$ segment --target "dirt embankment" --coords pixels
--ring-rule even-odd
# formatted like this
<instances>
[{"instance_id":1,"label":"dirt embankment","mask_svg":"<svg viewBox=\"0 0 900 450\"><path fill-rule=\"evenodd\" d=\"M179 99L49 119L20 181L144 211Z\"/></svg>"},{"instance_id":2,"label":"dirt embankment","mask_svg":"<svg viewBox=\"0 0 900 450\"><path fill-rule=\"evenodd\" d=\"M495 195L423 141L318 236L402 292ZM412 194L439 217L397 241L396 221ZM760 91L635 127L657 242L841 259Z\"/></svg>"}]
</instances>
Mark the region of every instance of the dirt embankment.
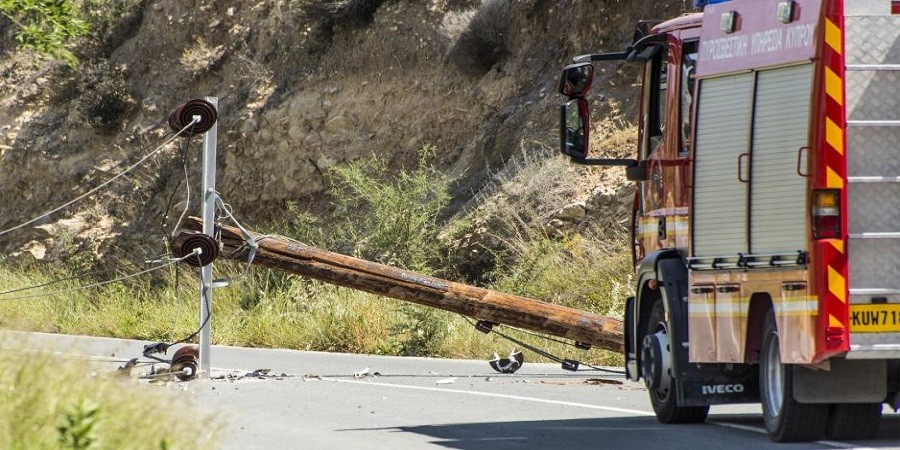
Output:
<instances>
[{"instance_id":1,"label":"dirt embankment","mask_svg":"<svg viewBox=\"0 0 900 450\"><path fill-rule=\"evenodd\" d=\"M4 206L0 229L6 229L60 204L105 180L159 144L166 115L179 102L211 94L220 98L219 147L219 191L244 221L252 223L276 216L289 201L311 208L327 208L325 170L334 165L375 154L397 166L413 161L423 143L437 148L433 163L455 177L455 206L460 207L514 156L537 146L556 147L559 97L555 89L559 68L577 53L622 49L630 42L635 19L671 17L688 8L687 1L474 0L216 1L170 2L158 0L117 1L114 11L93 12L94 34L78 48L82 66L73 70L56 63L36 63L32 57L14 50L11 23L0 21L0 172L0 201ZM49 257L74 245L88 245L98 254L154 242L169 232L185 204L183 153L193 186L199 185L200 145L197 139L173 143L154 159L98 195L24 229L0 237L6 255L27 248L34 256ZM635 92L630 79L611 72L602 74L594 109L626 121L634 119Z\"/></svg>"}]
</instances>

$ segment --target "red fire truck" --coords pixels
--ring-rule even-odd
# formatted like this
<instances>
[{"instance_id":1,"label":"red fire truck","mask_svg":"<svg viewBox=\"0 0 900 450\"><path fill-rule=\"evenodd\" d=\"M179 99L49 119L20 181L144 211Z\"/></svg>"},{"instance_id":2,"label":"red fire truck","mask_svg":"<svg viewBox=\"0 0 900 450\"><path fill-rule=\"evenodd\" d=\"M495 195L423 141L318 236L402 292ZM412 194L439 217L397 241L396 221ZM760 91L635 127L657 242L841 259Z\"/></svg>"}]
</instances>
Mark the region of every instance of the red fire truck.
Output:
<instances>
[{"instance_id":1,"label":"red fire truck","mask_svg":"<svg viewBox=\"0 0 900 450\"><path fill-rule=\"evenodd\" d=\"M657 418L664 423L701 422L712 404L761 402L766 429L774 441L868 438L876 434L884 402L895 410L900 406L900 148L900 0L737 0L707 5L703 11L653 25L641 24L631 46L623 52L582 55L563 69L559 91L569 98L561 107L561 150L579 164L625 166L627 179L638 182L633 221L636 295L627 301L625 355L628 378L645 381ZM635 159L609 159L589 152L590 124L588 105L594 62L632 61L642 66L638 147Z\"/></svg>"}]
</instances>

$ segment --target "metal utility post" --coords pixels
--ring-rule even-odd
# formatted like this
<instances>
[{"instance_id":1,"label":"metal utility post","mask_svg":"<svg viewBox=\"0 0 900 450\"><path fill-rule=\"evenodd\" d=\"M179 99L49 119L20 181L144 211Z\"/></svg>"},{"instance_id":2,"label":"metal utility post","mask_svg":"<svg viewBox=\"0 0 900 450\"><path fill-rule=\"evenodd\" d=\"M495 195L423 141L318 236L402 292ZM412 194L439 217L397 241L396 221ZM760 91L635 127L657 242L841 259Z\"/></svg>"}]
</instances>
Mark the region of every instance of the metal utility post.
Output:
<instances>
[{"instance_id":1,"label":"metal utility post","mask_svg":"<svg viewBox=\"0 0 900 450\"><path fill-rule=\"evenodd\" d=\"M214 231L215 211L217 194L215 189L216 167L217 123L204 134L203 171L202 196L202 218L203 222L202 233L213 237ZM213 267L211 263L201 268L200 303L200 320L201 328L199 336L199 376L208 377L210 373L211 321L212 301L212 277ZM209 102L218 110L218 97L204 97Z\"/></svg>"}]
</instances>

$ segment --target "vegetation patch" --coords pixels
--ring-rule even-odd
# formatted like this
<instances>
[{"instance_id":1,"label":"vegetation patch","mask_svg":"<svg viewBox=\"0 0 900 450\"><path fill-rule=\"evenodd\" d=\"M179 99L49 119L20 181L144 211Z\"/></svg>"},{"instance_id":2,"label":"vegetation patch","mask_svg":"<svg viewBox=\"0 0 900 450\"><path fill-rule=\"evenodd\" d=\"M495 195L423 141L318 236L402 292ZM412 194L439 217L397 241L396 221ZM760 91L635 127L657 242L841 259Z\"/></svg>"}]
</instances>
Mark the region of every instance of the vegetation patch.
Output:
<instances>
[{"instance_id":1,"label":"vegetation patch","mask_svg":"<svg viewBox=\"0 0 900 450\"><path fill-rule=\"evenodd\" d=\"M435 149L424 147L413 167L390 173L379 158L363 159L329 172L335 194L334 215L317 218L288 206L285 216L291 219L271 225L267 232L289 236L315 246L450 279L460 279L455 262L468 257L454 243L469 239L466 251L491 255L490 270L483 270L479 285L560 304L618 317L628 292L630 268L621 230L598 224L574 231L561 238L548 235L537 225L552 211L540 205L554 197L548 184L572 185L581 174L560 169L560 159L535 156L523 159L518 172L498 176L497 187L484 196L482 207L444 221L438 220L448 201L449 177L427 164ZM221 260L216 265L218 276L232 278L231 287L214 291L213 340L219 344L381 354L481 358L509 351L513 345L476 331L466 319L447 312L342 288L258 267L245 271L245 265ZM196 295L198 289L196 271L182 266L165 275L90 290L52 294L85 284L85 280L67 280L39 290L0 295L0 327L77 334L99 335L172 342L192 333L197 327ZM0 270L0 291L38 284L72 275L43 266L32 266L31 270L7 268ZM585 354L568 346L508 330L521 339L561 356L596 363L616 363L618 356L598 349ZM37 294L29 298L15 299L20 294Z\"/></svg>"},{"instance_id":2,"label":"vegetation patch","mask_svg":"<svg viewBox=\"0 0 900 450\"><path fill-rule=\"evenodd\" d=\"M130 111L136 105L128 90L125 80L125 75L122 69L105 60L102 60L81 71L77 87L78 95L73 101L73 105L89 125L102 133L111 134L121 130Z\"/></svg>"},{"instance_id":3,"label":"vegetation patch","mask_svg":"<svg viewBox=\"0 0 900 450\"><path fill-rule=\"evenodd\" d=\"M213 420L165 392L155 389L151 391L145 386L133 385L131 381L118 379L111 374L97 374L86 364L62 360L57 356L38 354L19 354L4 352L0 355L0 447L18 449L154 449L217 448L218 426Z\"/></svg>"}]
</instances>

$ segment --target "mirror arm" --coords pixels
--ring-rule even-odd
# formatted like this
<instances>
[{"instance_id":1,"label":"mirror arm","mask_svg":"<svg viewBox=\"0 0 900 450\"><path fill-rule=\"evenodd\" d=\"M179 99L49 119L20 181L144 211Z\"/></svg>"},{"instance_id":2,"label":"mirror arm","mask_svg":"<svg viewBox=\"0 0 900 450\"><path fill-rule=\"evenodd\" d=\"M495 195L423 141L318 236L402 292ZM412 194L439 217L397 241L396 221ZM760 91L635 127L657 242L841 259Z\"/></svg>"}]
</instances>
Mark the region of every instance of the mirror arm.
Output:
<instances>
[{"instance_id":1,"label":"mirror arm","mask_svg":"<svg viewBox=\"0 0 900 450\"><path fill-rule=\"evenodd\" d=\"M619 159L597 158L582 158L574 156L570 156L571 160L577 164L595 166L616 166L633 167L638 165L637 160L631 159Z\"/></svg>"},{"instance_id":2,"label":"mirror arm","mask_svg":"<svg viewBox=\"0 0 900 450\"><path fill-rule=\"evenodd\" d=\"M628 55L628 51L625 52L600 53L592 54L580 55L573 58L573 63L600 61L625 60Z\"/></svg>"}]
</instances>

